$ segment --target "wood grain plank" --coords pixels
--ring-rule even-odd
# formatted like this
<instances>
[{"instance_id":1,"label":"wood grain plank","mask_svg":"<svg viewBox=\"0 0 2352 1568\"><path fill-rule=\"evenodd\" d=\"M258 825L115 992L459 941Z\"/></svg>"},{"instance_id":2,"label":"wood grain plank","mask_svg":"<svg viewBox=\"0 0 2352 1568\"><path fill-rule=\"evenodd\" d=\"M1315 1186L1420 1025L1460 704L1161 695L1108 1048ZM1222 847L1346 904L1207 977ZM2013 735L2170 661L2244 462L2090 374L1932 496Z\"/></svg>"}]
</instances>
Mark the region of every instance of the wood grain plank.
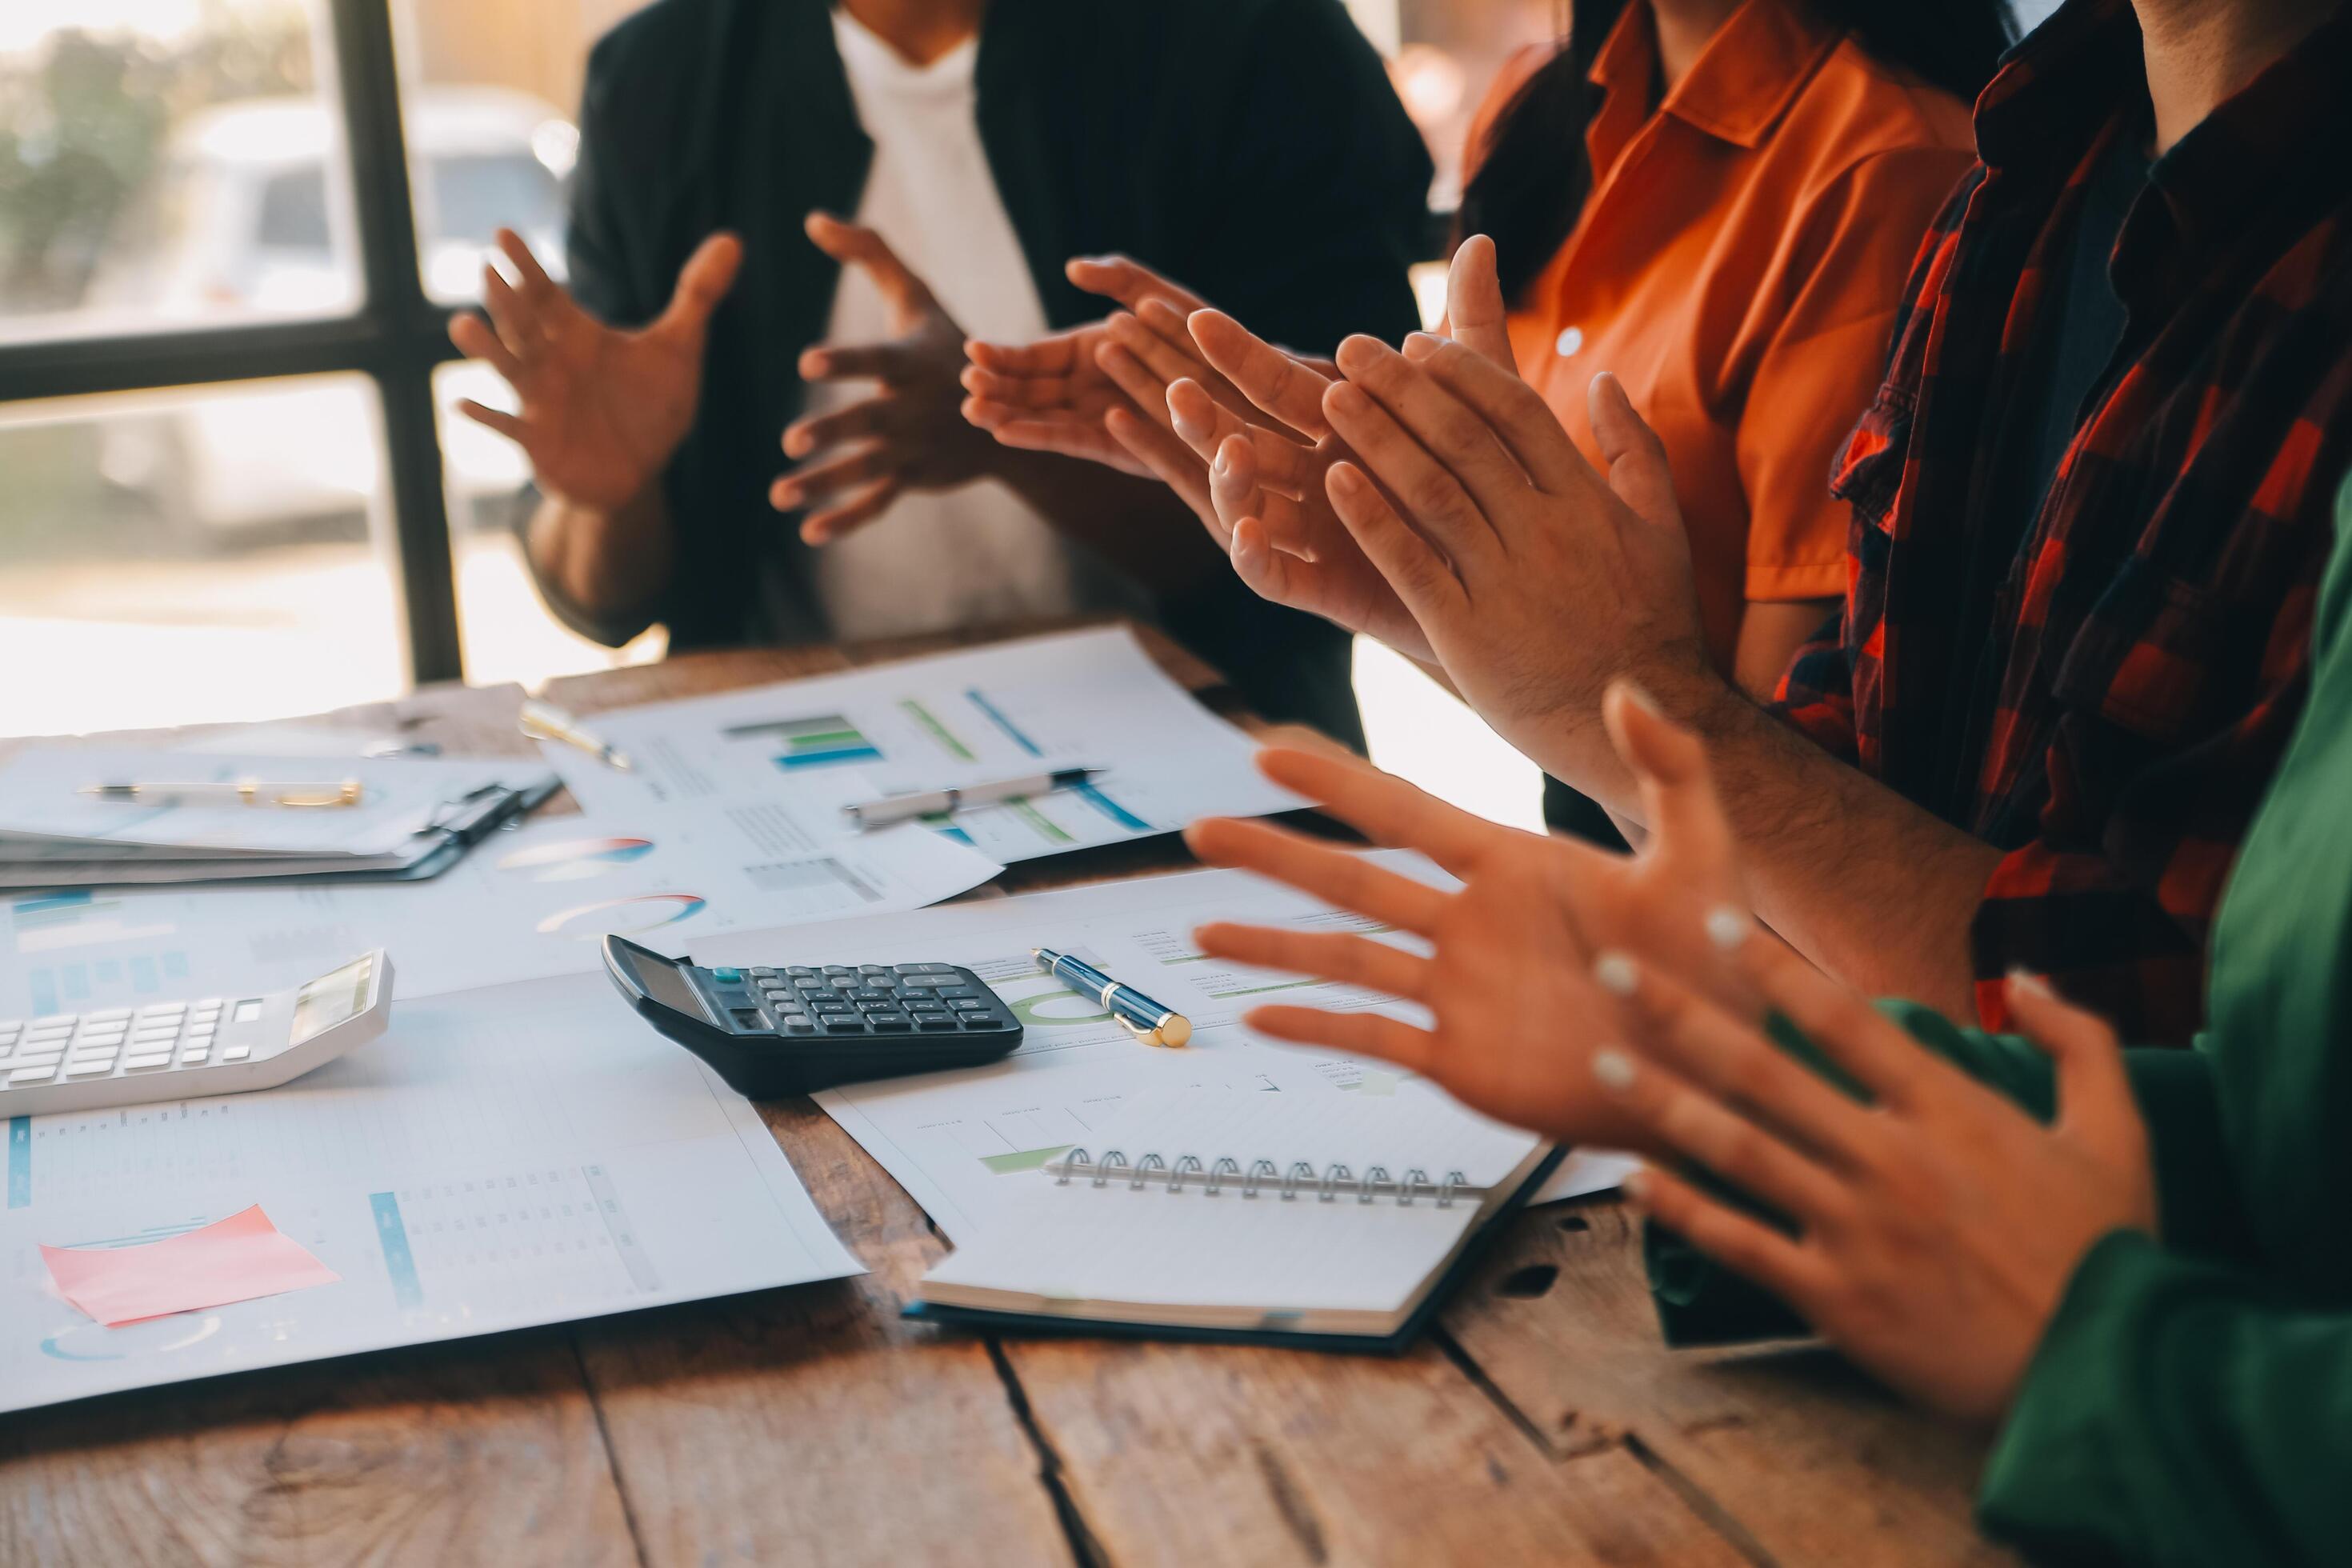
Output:
<instances>
[{"instance_id":1,"label":"wood grain plank","mask_svg":"<svg viewBox=\"0 0 2352 1568\"><path fill-rule=\"evenodd\" d=\"M872 1272L863 1279L578 1325L583 1357L648 1563L659 1567L720 1562L863 1564L887 1562L1033 1564L1071 1559L1034 1447L982 1342L919 1330L897 1316L918 1278L944 1251L919 1209L839 1128L804 1100L767 1103L761 1108L830 1225Z\"/></svg>"},{"instance_id":2,"label":"wood grain plank","mask_svg":"<svg viewBox=\"0 0 2352 1568\"><path fill-rule=\"evenodd\" d=\"M526 1561L617 1566L639 1561L573 1350L562 1330L545 1330L393 1352L121 1395L12 1416L0 1423L0 1563L118 1568L188 1564L504 1564Z\"/></svg>"},{"instance_id":3,"label":"wood grain plank","mask_svg":"<svg viewBox=\"0 0 2352 1568\"><path fill-rule=\"evenodd\" d=\"M1034 1339L1005 1342L1004 1350L1071 1497L1107 1560L1119 1563L1496 1563L1738 1564L1741 1556L1622 1447L1601 1447L1563 1462L1548 1454L1433 1343L1396 1360L1244 1347Z\"/></svg>"},{"instance_id":4,"label":"wood grain plank","mask_svg":"<svg viewBox=\"0 0 2352 1568\"><path fill-rule=\"evenodd\" d=\"M1640 1256L1638 1226L1623 1205L1608 1201L1534 1210L1524 1216L1444 1313L1444 1323L1466 1353L1556 1449L1567 1454L1631 1437L1733 1517L1777 1561L1977 1565L2012 1561L1974 1531L1969 1505L1983 1449L1982 1439L1906 1407L1825 1350L1788 1348L1742 1352L1676 1352L1663 1346Z\"/></svg>"}]
</instances>

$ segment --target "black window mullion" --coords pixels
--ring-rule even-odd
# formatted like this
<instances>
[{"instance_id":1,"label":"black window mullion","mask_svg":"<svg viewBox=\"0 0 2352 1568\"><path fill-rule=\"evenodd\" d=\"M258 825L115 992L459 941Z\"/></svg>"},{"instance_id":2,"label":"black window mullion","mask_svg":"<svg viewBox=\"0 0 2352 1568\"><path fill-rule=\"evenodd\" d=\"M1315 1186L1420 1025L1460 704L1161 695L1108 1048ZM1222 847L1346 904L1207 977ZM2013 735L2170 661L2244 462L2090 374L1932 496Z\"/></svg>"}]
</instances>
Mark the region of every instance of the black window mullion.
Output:
<instances>
[{"instance_id":1,"label":"black window mullion","mask_svg":"<svg viewBox=\"0 0 2352 1568\"><path fill-rule=\"evenodd\" d=\"M425 296L404 139L389 0L332 0L333 40L352 177L368 319L376 328L376 352L365 366L379 384L387 452L387 471L412 675L418 681L459 678L462 663L443 463L431 391L432 369L451 355L445 335L447 312Z\"/></svg>"}]
</instances>

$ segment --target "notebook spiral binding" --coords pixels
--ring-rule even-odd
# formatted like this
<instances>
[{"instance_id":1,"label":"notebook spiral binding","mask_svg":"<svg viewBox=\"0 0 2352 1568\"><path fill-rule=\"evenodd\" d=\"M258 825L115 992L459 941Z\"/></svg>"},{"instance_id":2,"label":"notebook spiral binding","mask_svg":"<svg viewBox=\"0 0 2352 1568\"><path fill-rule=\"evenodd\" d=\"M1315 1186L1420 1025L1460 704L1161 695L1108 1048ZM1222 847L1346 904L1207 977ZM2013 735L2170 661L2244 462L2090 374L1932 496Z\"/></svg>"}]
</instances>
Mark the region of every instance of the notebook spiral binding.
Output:
<instances>
[{"instance_id":1,"label":"notebook spiral binding","mask_svg":"<svg viewBox=\"0 0 2352 1568\"><path fill-rule=\"evenodd\" d=\"M1075 1148L1044 1167L1060 1186L1082 1177L1099 1189L1124 1175L1129 1189L1140 1191L1156 1183L1173 1194L1195 1181L1203 1196L1219 1196L1230 1181L1244 1199L1254 1200L1271 1190L1280 1202L1294 1202L1305 1192L1326 1205L1350 1192L1359 1205L1370 1205L1386 1194L1400 1206L1409 1206L1424 1194L1439 1208L1450 1208L1458 1197L1485 1197L1486 1189L1471 1184L1460 1170L1448 1171L1443 1182L1433 1184L1422 1167L1407 1168L1402 1179L1392 1178L1385 1165L1373 1164L1358 1177L1346 1163L1332 1163L1318 1177L1308 1162L1295 1162L1284 1172L1272 1160L1255 1159L1245 1171L1238 1161L1226 1156L1208 1164L1190 1153L1177 1158L1172 1164L1157 1153L1146 1153L1132 1164L1120 1150L1107 1151L1098 1162L1085 1148Z\"/></svg>"}]
</instances>

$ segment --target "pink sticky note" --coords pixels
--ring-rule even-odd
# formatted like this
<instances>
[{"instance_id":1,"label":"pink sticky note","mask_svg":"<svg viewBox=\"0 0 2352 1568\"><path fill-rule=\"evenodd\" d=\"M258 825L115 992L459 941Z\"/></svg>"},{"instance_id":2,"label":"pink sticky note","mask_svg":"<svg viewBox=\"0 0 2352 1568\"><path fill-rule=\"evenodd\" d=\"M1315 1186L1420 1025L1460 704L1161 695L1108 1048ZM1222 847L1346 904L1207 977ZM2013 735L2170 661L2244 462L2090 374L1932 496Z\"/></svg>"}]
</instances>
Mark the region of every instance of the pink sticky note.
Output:
<instances>
[{"instance_id":1,"label":"pink sticky note","mask_svg":"<svg viewBox=\"0 0 2352 1568\"><path fill-rule=\"evenodd\" d=\"M340 1278L298 1243L277 1229L257 1204L233 1216L174 1237L133 1247L78 1248L42 1246L40 1251L60 1295L101 1323L111 1327L166 1314L204 1309L338 1281Z\"/></svg>"}]
</instances>

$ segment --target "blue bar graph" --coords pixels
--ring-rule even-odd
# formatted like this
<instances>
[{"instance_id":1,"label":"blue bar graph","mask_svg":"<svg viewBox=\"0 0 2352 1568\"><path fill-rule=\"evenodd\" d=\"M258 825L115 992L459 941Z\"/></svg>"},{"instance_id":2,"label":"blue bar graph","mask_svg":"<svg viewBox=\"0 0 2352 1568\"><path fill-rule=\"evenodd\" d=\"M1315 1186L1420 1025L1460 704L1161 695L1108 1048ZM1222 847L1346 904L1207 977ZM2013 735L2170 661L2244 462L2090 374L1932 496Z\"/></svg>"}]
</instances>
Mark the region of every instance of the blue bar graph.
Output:
<instances>
[{"instance_id":1,"label":"blue bar graph","mask_svg":"<svg viewBox=\"0 0 2352 1568\"><path fill-rule=\"evenodd\" d=\"M1150 824L1122 806L1091 782L1082 782L1075 786L1075 792L1120 826L1132 831L1149 833L1151 829Z\"/></svg>"},{"instance_id":2,"label":"blue bar graph","mask_svg":"<svg viewBox=\"0 0 2352 1568\"><path fill-rule=\"evenodd\" d=\"M8 1125L7 1208L14 1209L27 1207L32 1203L30 1116L16 1116L10 1120Z\"/></svg>"},{"instance_id":3,"label":"blue bar graph","mask_svg":"<svg viewBox=\"0 0 2352 1568\"><path fill-rule=\"evenodd\" d=\"M397 1305L405 1310L423 1307L423 1290L395 1194L388 1191L371 1194L371 1202L380 1242Z\"/></svg>"},{"instance_id":4,"label":"blue bar graph","mask_svg":"<svg viewBox=\"0 0 2352 1568\"><path fill-rule=\"evenodd\" d=\"M1033 756L1044 756L1044 751L1018 727L978 689L969 689L965 694L967 700L1018 746Z\"/></svg>"}]
</instances>

